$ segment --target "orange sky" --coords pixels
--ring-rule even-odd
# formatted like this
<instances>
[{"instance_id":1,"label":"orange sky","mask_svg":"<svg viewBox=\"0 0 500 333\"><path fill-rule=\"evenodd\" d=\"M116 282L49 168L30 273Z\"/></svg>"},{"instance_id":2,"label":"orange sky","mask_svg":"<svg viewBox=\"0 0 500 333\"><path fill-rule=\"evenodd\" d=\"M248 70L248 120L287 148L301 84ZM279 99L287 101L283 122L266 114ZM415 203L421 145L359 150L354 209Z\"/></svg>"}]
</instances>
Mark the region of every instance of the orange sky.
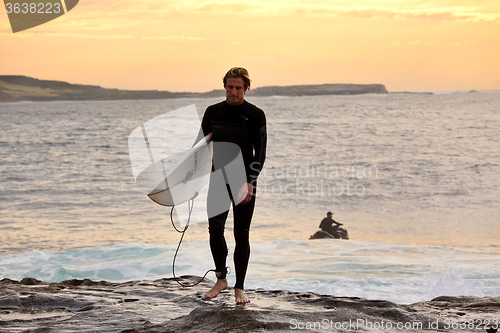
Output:
<instances>
[{"instance_id":1,"label":"orange sky","mask_svg":"<svg viewBox=\"0 0 500 333\"><path fill-rule=\"evenodd\" d=\"M5 10L0 11L0 74L12 74L124 89L152 89L176 91L205 91L221 88L221 77L231 66L242 66L248 69L255 86L336 83L384 83L389 91L500 89L500 0L434 0L394 0L332 1L256 0L251 2L190 0L80 0L79 4L66 15L40 26L13 34Z\"/></svg>"}]
</instances>

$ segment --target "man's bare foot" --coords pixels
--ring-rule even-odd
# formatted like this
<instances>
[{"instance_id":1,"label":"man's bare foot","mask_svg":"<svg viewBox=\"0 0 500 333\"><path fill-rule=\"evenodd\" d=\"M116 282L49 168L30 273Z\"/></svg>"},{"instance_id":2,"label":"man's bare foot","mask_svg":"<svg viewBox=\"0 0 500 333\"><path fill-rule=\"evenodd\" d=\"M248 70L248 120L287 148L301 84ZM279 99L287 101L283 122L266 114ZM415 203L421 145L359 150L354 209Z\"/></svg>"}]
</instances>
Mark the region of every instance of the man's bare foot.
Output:
<instances>
[{"instance_id":1,"label":"man's bare foot","mask_svg":"<svg viewBox=\"0 0 500 333\"><path fill-rule=\"evenodd\" d=\"M246 296L243 289L235 288L234 287L235 295L235 299L237 304L242 304L249 303L250 301Z\"/></svg>"},{"instance_id":2,"label":"man's bare foot","mask_svg":"<svg viewBox=\"0 0 500 333\"><path fill-rule=\"evenodd\" d=\"M209 299L217 297L220 292L228 288L228 284L227 279L218 279L214 286L206 293L204 294L204 298L207 299Z\"/></svg>"}]
</instances>

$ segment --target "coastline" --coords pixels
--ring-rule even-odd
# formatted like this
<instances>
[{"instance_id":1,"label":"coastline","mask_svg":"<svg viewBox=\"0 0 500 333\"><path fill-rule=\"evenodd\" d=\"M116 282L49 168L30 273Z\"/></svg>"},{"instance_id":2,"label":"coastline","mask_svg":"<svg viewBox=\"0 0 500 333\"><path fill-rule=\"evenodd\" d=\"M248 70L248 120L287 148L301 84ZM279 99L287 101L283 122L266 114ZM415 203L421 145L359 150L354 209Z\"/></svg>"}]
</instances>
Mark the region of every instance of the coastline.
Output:
<instances>
[{"instance_id":1,"label":"coastline","mask_svg":"<svg viewBox=\"0 0 500 333\"><path fill-rule=\"evenodd\" d=\"M109 89L98 86L74 84L58 81L41 80L24 76L0 75L0 102L47 101L85 101L108 100L166 99L177 98L201 98L224 97L226 92L222 89L202 93L194 92L176 92L152 90L129 90ZM251 89L246 95L251 96L297 96L375 94L387 94L388 92L384 85L380 84L321 84L317 85L270 86Z\"/></svg>"},{"instance_id":2,"label":"coastline","mask_svg":"<svg viewBox=\"0 0 500 333\"><path fill-rule=\"evenodd\" d=\"M304 331L326 332L359 330L367 332L394 331L418 332L423 331L463 332L470 320L484 332L486 328L498 326L500 302L500 297L442 296L426 302L404 305L382 300L369 300L361 298L328 296L315 293L257 289L246 291L252 302L247 305L235 305L231 288L212 300L204 300L202 294L213 285L213 281L206 279L193 288L180 287L172 277L153 281L132 281L123 283L99 282L88 280L70 280L57 283L47 283L31 278L26 278L19 282L8 279L0 280L0 326L3 332L27 331L32 332L150 332L275 332ZM194 276L181 276L182 283L195 283L201 278Z\"/></svg>"}]
</instances>

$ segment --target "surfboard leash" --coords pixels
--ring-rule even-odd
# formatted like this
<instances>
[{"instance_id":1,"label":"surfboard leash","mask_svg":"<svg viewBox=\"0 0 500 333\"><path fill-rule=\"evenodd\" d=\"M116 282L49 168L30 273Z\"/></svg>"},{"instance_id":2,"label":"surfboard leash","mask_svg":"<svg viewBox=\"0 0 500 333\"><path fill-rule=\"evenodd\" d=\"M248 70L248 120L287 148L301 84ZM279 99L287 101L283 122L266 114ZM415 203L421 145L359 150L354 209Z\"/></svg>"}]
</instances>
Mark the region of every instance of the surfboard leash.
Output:
<instances>
[{"instance_id":1,"label":"surfboard leash","mask_svg":"<svg viewBox=\"0 0 500 333\"><path fill-rule=\"evenodd\" d=\"M175 225L173 218L173 211L175 206L172 207L170 214L170 218L173 226L176 231L182 234L178 245L174 255L172 267L172 271L174 279L177 283L183 287L193 287L197 285L203 281L207 275L211 271L215 272L215 269L208 270L201 279L197 282L193 284L189 284L181 283L175 275L175 264L176 258L182 242L185 233L189 226L191 215L194 205L194 199L190 199L188 202L188 212L189 210L188 219L186 225L183 230L178 229Z\"/></svg>"}]
</instances>

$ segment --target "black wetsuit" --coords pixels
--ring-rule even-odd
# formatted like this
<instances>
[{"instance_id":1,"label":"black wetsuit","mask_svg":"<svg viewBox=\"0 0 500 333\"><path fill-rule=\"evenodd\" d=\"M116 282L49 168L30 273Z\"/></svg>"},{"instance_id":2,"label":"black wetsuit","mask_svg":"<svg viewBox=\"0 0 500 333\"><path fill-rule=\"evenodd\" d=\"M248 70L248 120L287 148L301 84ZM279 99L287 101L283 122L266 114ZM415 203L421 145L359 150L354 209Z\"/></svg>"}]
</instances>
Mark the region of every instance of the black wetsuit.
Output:
<instances>
[{"instance_id":1,"label":"black wetsuit","mask_svg":"<svg viewBox=\"0 0 500 333\"><path fill-rule=\"evenodd\" d=\"M235 288L244 289L244 282L250 254L249 230L255 204L255 197L257 185L257 178L263 166L265 160L267 139L265 114L261 109L246 101L239 105L233 106L224 101L207 108L202 121L202 130L205 135L212 133L212 139L214 144L213 163L207 202L209 222L210 244L212 254L216 268L216 276L221 279L226 277L226 259L228 251L224 235L225 224L231 204L233 208L235 248L234 257L236 280ZM245 172L243 179L236 184L230 184L225 171L223 181L215 181L214 171L221 170L235 159L241 151ZM254 192L250 201L245 204L237 204L237 190L246 182L253 186ZM236 149L227 149L221 142L231 142Z\"/></svg>"},{"instance_id":2,"label":"black wetsuit","mask_svg":"<svg viewBox=\"0 0 500 333\"><path fill-rule=\"evenodd\" d=\"M321 222L319 226L320 229L329 233L333 236L336 237L337 231L340 225L341 227L342 223L337 222L331 218L325 217ZM335 226L332 225L335 224Z\"/></svg>"}]
</instances>

